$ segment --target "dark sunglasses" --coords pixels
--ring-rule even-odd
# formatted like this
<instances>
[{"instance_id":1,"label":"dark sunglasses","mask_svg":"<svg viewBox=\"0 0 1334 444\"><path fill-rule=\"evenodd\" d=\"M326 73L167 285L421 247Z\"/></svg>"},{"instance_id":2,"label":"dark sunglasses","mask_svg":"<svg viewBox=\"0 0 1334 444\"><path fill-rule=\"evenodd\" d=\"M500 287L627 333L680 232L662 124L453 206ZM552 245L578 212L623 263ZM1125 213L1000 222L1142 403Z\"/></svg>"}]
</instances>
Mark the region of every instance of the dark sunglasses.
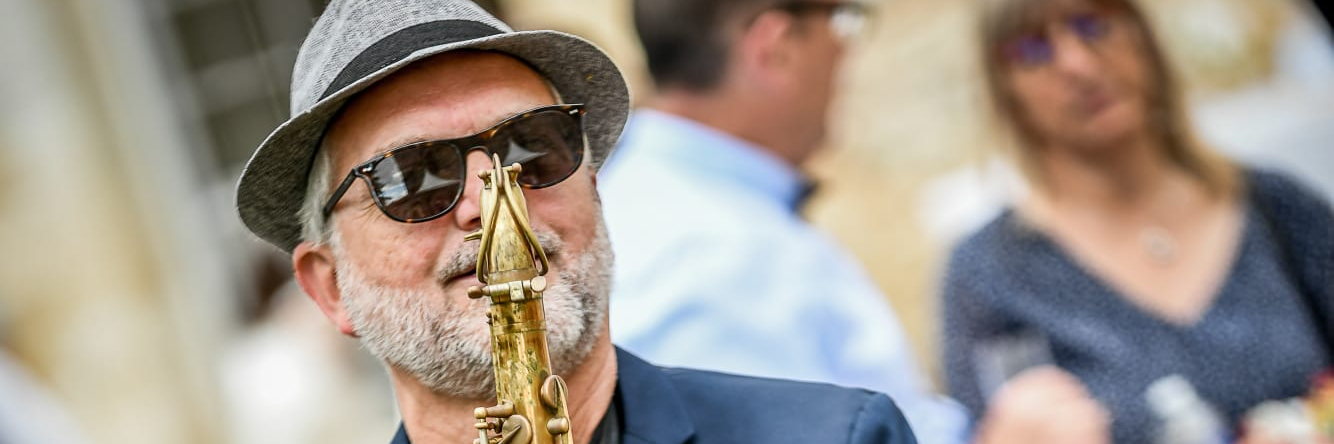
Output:
<instances>
[{"instance_id":1,"label":"dark sunglasses","mask_svg":"<svg viewBox=\"0 0 1334 444\"><path fill-rule=\"evenodd\" d=\"M1026 67L1035 67L1047 64L1054 59L1056 49L1048 30L1034 30L1005 41L1000 48L1005 59L1011 64ZM1113 18L1110 12L1086 12L1071 15L1064 18L1061 23L1070 33L1086 44L1094 44L1105 40L1111 31Z\"/></svg>"},{"instance_id":2,"label":"dark sunglasses","mask_svg":"<svg viewBox=\"0 0 1334 444\"><path fill-rule=\"evenodd\" d=\"M357 177L365 180L375 203L384 214L394 220L406 223L424 222L440 217L453 209L463 193L466 180L466 157L469 152L480 149L489 155L498 155L504 165L521 164L523 169L517 179L521 186L534 189L555 185L570 176L580 165L585 147L582 120L585 110L582 103L539 107L507 118L488 129L473 135L455 139L419 142L395 148L352 168L323 208L323 217L328 218L337 203Z\"/></svg>"}]
</instances>

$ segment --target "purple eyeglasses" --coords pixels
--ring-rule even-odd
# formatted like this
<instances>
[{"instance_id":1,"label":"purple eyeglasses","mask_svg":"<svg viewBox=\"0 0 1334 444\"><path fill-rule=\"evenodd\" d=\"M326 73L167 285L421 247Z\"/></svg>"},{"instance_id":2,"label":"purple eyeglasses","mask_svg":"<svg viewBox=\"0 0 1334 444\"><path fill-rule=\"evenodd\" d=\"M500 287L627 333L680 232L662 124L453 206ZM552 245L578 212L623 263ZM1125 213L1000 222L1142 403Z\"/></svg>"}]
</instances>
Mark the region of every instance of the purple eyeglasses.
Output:
<instances>
[{"instance_id":1,"label":"purple eyeglasses","mask_svg":"<svg viewBox=\"0 0 1334 444\"><path fill-rule=\"evenodd\" d=\"M1028 67L1039 67L1054 60L1056 49L1050 31L1046 29L1039 29L1034 31L1021 34L1003 43L1000 48L1005 59L1014 65ZM1087 45L1091 45L1105 40L1111 31L1113 18L1109 12L1085 12L1065 16L1059 24L1068 32Z\"/></svg>"}]
</instances>

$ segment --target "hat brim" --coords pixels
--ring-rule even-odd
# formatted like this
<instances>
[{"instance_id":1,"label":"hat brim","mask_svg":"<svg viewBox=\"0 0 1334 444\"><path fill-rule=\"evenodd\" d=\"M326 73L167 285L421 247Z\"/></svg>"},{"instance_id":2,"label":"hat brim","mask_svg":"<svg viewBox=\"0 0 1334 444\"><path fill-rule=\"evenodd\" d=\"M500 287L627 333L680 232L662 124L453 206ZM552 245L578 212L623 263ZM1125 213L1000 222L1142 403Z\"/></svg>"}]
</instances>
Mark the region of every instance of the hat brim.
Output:
<instances>
[{"instance_id":1,"label":"hat brim","mask_svg":"<svg viewBox=\"0 0 1334 444\"><path fill-rule=\"evenodd\" d=\"M590 149L590 166L596 171L615 146L627 119L629 108L629 93L621 72L604 52L591 43L577 36L555 31L540 30L504 33L471 40L423 48L348 85L294 116L276 129L263 141L243 170L237 186L237 208L242 220L250 230L263 239L289 253L302 241L302 231L299 213L305 194L312 162L321 139L331 120L350 98L400 69L422 59L450 51L466 49L496 51L511 55L527 63L553 85L564 103L584 103L587 110L584 126Z\"/></svg>"}]
</instances>

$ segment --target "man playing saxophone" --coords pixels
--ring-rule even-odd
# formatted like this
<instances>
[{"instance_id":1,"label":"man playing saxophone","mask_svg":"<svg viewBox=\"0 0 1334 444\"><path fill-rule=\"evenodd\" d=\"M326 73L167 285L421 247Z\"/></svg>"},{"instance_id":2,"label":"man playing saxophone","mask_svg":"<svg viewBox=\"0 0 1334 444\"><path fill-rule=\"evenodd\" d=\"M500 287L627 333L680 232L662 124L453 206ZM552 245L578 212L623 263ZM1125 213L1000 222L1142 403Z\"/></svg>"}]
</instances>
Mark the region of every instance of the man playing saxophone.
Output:
<instances>
[{"instance_id":1,"label":"man playing saxophone","mask_svg":"<svg viewBox=\"0 0 1334 444\"><path fill-rule=\"evenodd\" d=\"M576 36L550 31L516 31L463 0L334 0L315 24L298 54L291 91L292 118L272 132L252 156L237 186L237 207L243 221L258 236L291 254L296 280L340 332L356 338L388 367L403 422L393 443L461 443L484 437L490 441L599 443L914 443L913 435L889 397L864 390L656 367L614 347L608 338L607 301L612 260L595 185L595 173L616 142L627 115L629 97L622 75L601 50ZM505 311L534 308L541 309L500 323ZM516 434L513 423L526 421L532 436ZM506 389L507 380L520 380L524 387ZM520 337L533 343L496 345Z\"/></svg>"}]
</instances>

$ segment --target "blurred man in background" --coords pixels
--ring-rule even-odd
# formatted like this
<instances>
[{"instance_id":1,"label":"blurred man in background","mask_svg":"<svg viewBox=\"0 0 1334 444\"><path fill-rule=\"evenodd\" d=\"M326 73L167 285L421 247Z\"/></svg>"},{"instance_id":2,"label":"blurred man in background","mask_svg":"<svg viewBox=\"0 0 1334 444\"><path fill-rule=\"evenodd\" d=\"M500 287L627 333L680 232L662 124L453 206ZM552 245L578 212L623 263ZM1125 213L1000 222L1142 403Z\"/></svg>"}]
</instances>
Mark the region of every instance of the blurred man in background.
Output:
<instances>
[{"instance_id":1,"label":"blurred man in background","mask_svg":"<svg viewBox=\"0 0 1334 444\"><path fill-rule=\"evenodd\" d=\"M856 2L744 0L639 0L634 3L634 19L659 96L633 116L618 151L601 175L606 217L618 261L612 300L613 329L617 343L658 363L865 387L894 395L922 442L958 442L964 420L962 410L929 394L894 313L884 296L847 253L803 220L798 209L813 187L799 169L821 144L826 132L826 117L844 52L865 26L867 7Z\"/></svg>"}]
</instances>

